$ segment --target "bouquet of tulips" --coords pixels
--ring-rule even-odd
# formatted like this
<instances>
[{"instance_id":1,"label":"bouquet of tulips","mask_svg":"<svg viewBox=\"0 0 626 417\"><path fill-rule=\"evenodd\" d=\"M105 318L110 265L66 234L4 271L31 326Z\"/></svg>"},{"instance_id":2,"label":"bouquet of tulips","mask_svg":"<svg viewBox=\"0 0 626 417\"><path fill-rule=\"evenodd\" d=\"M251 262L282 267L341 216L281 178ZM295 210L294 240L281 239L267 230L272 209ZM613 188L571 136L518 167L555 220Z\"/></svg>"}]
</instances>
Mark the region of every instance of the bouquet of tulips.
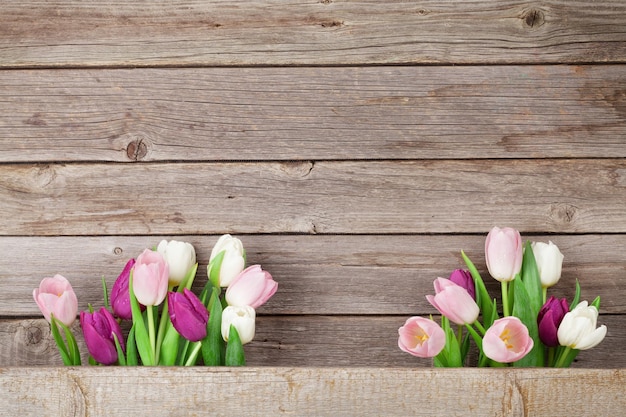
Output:
<instances>
[{"instance_id":1,"label":"bouquet of tulips","mask_svg":"<svg viewBox=\"0 0 626 417\"><path fill-rule=\"evenodd\" d=\"M162 240L154 250L146 249L135 259L130 259L117 279L109 295L104 277L103 282L105 306L96 311L89 304L89 311L80 311L80 324L91 364L132 366L137 365L196 365L201 357L205 366L236 366L245 365L244 345L253 339L255 331L255 309L265 303L276 291L278 285L269 273L256 264L245 268L246 258L243 246L240 240L229 235L222 235L213 248L207 270L209 279L199 297L191 291L198 266L194 247L190 243ZM50 323L51 331L65 365L81 365L81 358L76 340L70 328L78 314L78 301L70 283L61 275L42 279L40 286L33 291L34 298L44 316ZM129 329L125 336L120 325L125 320L129 322Z\"/></svg>"},{"instance_id":2,"label":"bouquet of tulips","mask_svg":"<svg viewBox=\"0 0 626 417\"><path fill-rule=\"evenodd\" d=\"M468 270L459 269L452 272L449 279L438 278L434 281L435 295L426 295L427 300L442 314L440 325L431 318L411 317L399 330L399 349L418 357L433 358L436 367L460 367L466 365L471 338L478 348L477 366L501 367L510 365L524 367L569 367L579 351L594 347L604 339L607 329L605 325L597 327L599 296L590 304L586 301L580 301L580 287L577 281L574 299L569 304L565 298L546 297L548 289L560 280L563 256L557 246L551 242L527 242L523 246L520 234L516 229L494 227L487 235L485 246L486 265L490 275L501 283L501 311L496 300L489 295L479 272L465 253L460 252Z\"/></svg>"}]
</instances>

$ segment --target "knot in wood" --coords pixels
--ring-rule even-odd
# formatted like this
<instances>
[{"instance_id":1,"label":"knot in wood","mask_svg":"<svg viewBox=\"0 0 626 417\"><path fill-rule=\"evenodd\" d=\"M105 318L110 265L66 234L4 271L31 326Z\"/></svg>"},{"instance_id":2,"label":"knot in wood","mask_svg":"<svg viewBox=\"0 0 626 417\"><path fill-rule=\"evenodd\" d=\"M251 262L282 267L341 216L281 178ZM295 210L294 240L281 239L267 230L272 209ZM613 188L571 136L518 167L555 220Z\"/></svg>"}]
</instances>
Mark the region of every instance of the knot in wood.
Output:
<instances>
[{"instance_id":1,"label":"knot in wood","mask_svg":"<svg viewBox=\"0 0 626 417\"><path fill-rule=\"evenodd\" d=\"M126 149L128 158L132 160L137 161L141 160L146 157L148 152L148 148L146 142L141 138L136 138L128 144Z\"/></svg>"},{"instance_id":2,"label":"knot in wood","mask_svg":"<svg viewBox=\"0 0 626 417\"><path fill-rule=\"evenodd\" d=\"M553 203L550 207L550 212L549 214L551 219L558 224L562 225L571 223L574 221L578 211L577 207L571 204L565 203Z\"/></svg>"},{"instance_id":3,"label":"knot in wood","mask_svg":"<svg viewBox=\"0 0 626 417\"><path fill-rule=\"evenodd\" d=\"M521 17L525 25L530 28L537 28L541 26L545 23L545 19L544 14L541 10L537 9L532 9L525 12Z\"/></svg>"},{"instance_id":4,"label":"knot in wood","mask_svg":"<svg viewBox=\"0 0 626 417\"><path fill-rule=\"evenodd\" d=\"M115 247L113 251L115 255L121 255L123 253L123 249L119 247Z\"/></svg>"}]
</instances>

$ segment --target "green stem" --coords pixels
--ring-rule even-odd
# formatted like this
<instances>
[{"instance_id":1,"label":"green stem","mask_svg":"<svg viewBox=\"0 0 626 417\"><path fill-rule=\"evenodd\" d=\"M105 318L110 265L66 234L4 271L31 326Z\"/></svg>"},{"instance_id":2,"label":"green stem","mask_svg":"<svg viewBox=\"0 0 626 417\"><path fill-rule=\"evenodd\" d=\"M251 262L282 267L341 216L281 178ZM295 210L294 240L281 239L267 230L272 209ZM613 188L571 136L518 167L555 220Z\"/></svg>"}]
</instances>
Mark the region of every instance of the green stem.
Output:
<instances>
[{"instance_id":1,"label":"green stem","mask_svg":"<svg viewBox=\"0 0 626 417\"><path fill-rule=\"evenodd\" d=\"M505 317L510 315L509 310L508 289L508 282L506 281L501 281L502 300L503 306L503 316L506 316Z\"/></svg>"},{"instance_id":2,"label":"green stem","mask_svg":"<svg viewBox=\"0 0 626 417\"><path fill-rule=\"evenodd\" d=\"M555 350L555 348L553 347L548 347L548 352L547 365L548 367L552 367L554 362Z\"/></svg>"},{"instance_id":3,"label":"green stem","mask_svg":"<svg viewBox=\"0 0 626 417\"><path fill-rule=\"evenodd\" d=\"M477 320L473 323L476 327L477 327L483 336L485 335L486 331L482 324Z\"/></svg>"},{"instance_id":4,"label":"green stem","mask_svg":"<svg viewBox=\"0 0 626 417\"><path fill-rule=\"evenodd\" d=\"M201 347L201 343L199 342L194 342L193 345L193 349L189 357L184 366L190 366L194 364L195 362Z\"/></svg>"},{"instance_id":5,"label":"green stem","mask_svg":"<svg viewBox=\"0 0 626 417\"><path fill-rule=\"evenodd\" d=\"M542 304L543 306L546 302L547 298L547 287L542 287L542 298L543 302Z\"/></svg>"},{"instance_id":6,"label":"green stem","mask_svg":"<svg viewBox=\"0 0 626 417\"><path fill-rule=\"evenodd\" d=\"M460 346L461 346L463 339L462 333L463 327L460 325L458 325L457 338L459 345Z\"/></svg>"},{"instance_id":7,"label":"green stem","mask_svg":"<svg viewBox=\"0 0 626 417\"><path fill-rule=\"evenodd\" d=\"M150 344L154 359L155 363L150 365L155 365L159 358L156 356L155 343L155 335L154 312L153 314L154 306L147 306L146 311L147 311L148 327Z\"/></svg>"},{"instance_id":8,"label":"green stem","mask_svg":"<svg viewBox=\"0 0 626 417\"><path fill-rule=\"evenodd\" d=\"M572 348L568 346L566 346L564 350L561 353L561 354L558 359L556 365L555 363L555 367L560 368L564 367L564 362L570 352Z\"/></svg>"},{"instance_id":9,"label":"green stem","mask_svg":"<svg viewBox=\"0 0 626 417\"><path fill-rule=\"evenodd\" d=\"M158 331L157 334L155 352L155 360L159 360L160 351L163 340L164 339L169 318L168 308L167 297L166 297L161 314ZM168 293L173 290L173 286L168 286Z\"/></svg>"}]
</instances>

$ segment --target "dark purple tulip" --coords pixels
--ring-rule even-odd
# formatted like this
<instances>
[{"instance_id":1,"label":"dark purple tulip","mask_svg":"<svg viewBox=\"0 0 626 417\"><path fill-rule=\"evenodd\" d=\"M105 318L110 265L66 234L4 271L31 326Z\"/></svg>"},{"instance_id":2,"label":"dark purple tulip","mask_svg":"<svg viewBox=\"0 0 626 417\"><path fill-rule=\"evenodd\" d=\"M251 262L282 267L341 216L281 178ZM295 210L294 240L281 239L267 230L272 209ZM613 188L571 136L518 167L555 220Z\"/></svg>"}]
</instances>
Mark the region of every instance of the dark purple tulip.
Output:
<instances>
[{"instance_id":1,"label":"dark purple tulip","mask_svg":"<svg viewBox=\"0 0 626 417\"><path fill-rule=\"evenodd\" d=\"M456 284L464 288L470 295L474 300L476 299L475 294L475 285L472 277L469 271L460 269L456 269L450 275L449 279Z\"/></svg>"},{"instance_id":2,"label":"dark purple tulip","mask_svg":"<svg viewBox=\"0 0 626 417\"><path fill-rule=\"evenodd\" d=\"M135 259L130 259L115 282L110 295L110 304L114 314L118 317L129 321L132 317L129 290L129 279L131 270L135 263Z\"/></svg>"},{"instance_id":3,"label":"dark purple tulip","mask_svg":"<svg viewBox=\"0 0 626 417\"><path fill-rule=\"evenodd\" d=\"M201 340L206 336L207 332L206 328L209 316L208 311L197 296L192 292L185 288L183 293L173 292L168 292L168 308L171 322L178 333L188 340L194 342Z\"/></svg>"},{"instance_id":4,"label":"dark purple tulip","mask_svg":"<svg viewBox=\"0 0 626 417\"><path fill-rule=\"evenodd\" d=\"M84 338L89 352L96 361L104 365L110 365L115 363L118 359L118 355L113 335L116 335L123 350L125 349L125 345L121 329L119 325L111 313L106 308L102 308L94 313L83 311L80 314L80 322L82 329Z\"/></svg>"},{"instance_id":5,"label":"dark purple tulip","mask_svg":"<svg viewBox=\"0 0 626 417\"><path fill-rule=\"evenodd\" d=\"M559 345L558 336L557 337L558 328L565 315L569 310L568 304L566 298L558 299L553 296L551 296L542 307L539 311L537 319L539 336L540 340L548 347L555 347Z\"/></svg>"}]
</instances>

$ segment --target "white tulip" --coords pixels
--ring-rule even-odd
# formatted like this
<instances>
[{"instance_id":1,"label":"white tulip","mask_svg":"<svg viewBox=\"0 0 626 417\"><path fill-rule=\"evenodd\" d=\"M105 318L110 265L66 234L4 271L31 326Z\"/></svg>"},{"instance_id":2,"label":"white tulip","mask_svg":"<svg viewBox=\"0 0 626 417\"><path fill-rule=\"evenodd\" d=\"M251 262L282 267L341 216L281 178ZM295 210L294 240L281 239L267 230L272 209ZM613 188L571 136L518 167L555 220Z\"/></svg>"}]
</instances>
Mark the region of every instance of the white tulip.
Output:
<instances>
[{"instance_id":1,"label":"white tulip","mask_svg":"<svg viewBox=\"0 0 626 417\"><path fill-rule=\"evenodd\" d=\"M533 242L531 245L538 269L541 281L542 287L547 288L556 284L559 280L561 276L562 266L564 256L556 245L550 241L548 244L541 242Z\"/></svg>"},{"instance_id":2,"label":"white tulip","mask_svg":"<svg viewBox=\"0 0 626 417\"><path fill-rule=\"evenodd\" d=\"M228 342L231 324L237 329L242 345L250 342L254 338L255 330L255 310L249 306L239 307L241 306L228 306L223 310L222 315L221 333L224 340Z\"/></svg>"},{"instance_id":3,"label":"white tulip","mask_svg":"<svg viewBox=\"0 0 626 417\"><path fill-rule=\"evenodd\" d=\"M194 247L190 243L173 240L170 241L162 240L157 247L157 251L163 256L167 263L169 268L169 286L175 286L179 285L196 263L196 255Z\"/></svg>"},{"instance_id":4,"label":"white tulip","mask_svg":"<svg viewBox=\"0 0 626 417\"><path fill-rule=\"evenodd\" d=\"M239 239L235 238L228 234L225 234L220 237L212 250L209 263L208 269L211 269L211 263L218 254L224 251L225 252L223 257L219 274L219 287L228 287L235 277L241 273L245 266L245 258L243 244Z\"/></svg>"},{"instance_id":5,"label":"white tulip","mask_svg":"<svg viewBox=\"0 0 626 417\"><path fill-rule=\"evenodd\" d=\"M584 350L592 348L599 344L603 340L607 333L607 329L605 325L596 328L598 315L598 311L596 307L588 305L588 301L582 301L571 311L566 314L559 326L557 334L560 345L569 347L573 349Z\"/></svg>"}]
</instances>

